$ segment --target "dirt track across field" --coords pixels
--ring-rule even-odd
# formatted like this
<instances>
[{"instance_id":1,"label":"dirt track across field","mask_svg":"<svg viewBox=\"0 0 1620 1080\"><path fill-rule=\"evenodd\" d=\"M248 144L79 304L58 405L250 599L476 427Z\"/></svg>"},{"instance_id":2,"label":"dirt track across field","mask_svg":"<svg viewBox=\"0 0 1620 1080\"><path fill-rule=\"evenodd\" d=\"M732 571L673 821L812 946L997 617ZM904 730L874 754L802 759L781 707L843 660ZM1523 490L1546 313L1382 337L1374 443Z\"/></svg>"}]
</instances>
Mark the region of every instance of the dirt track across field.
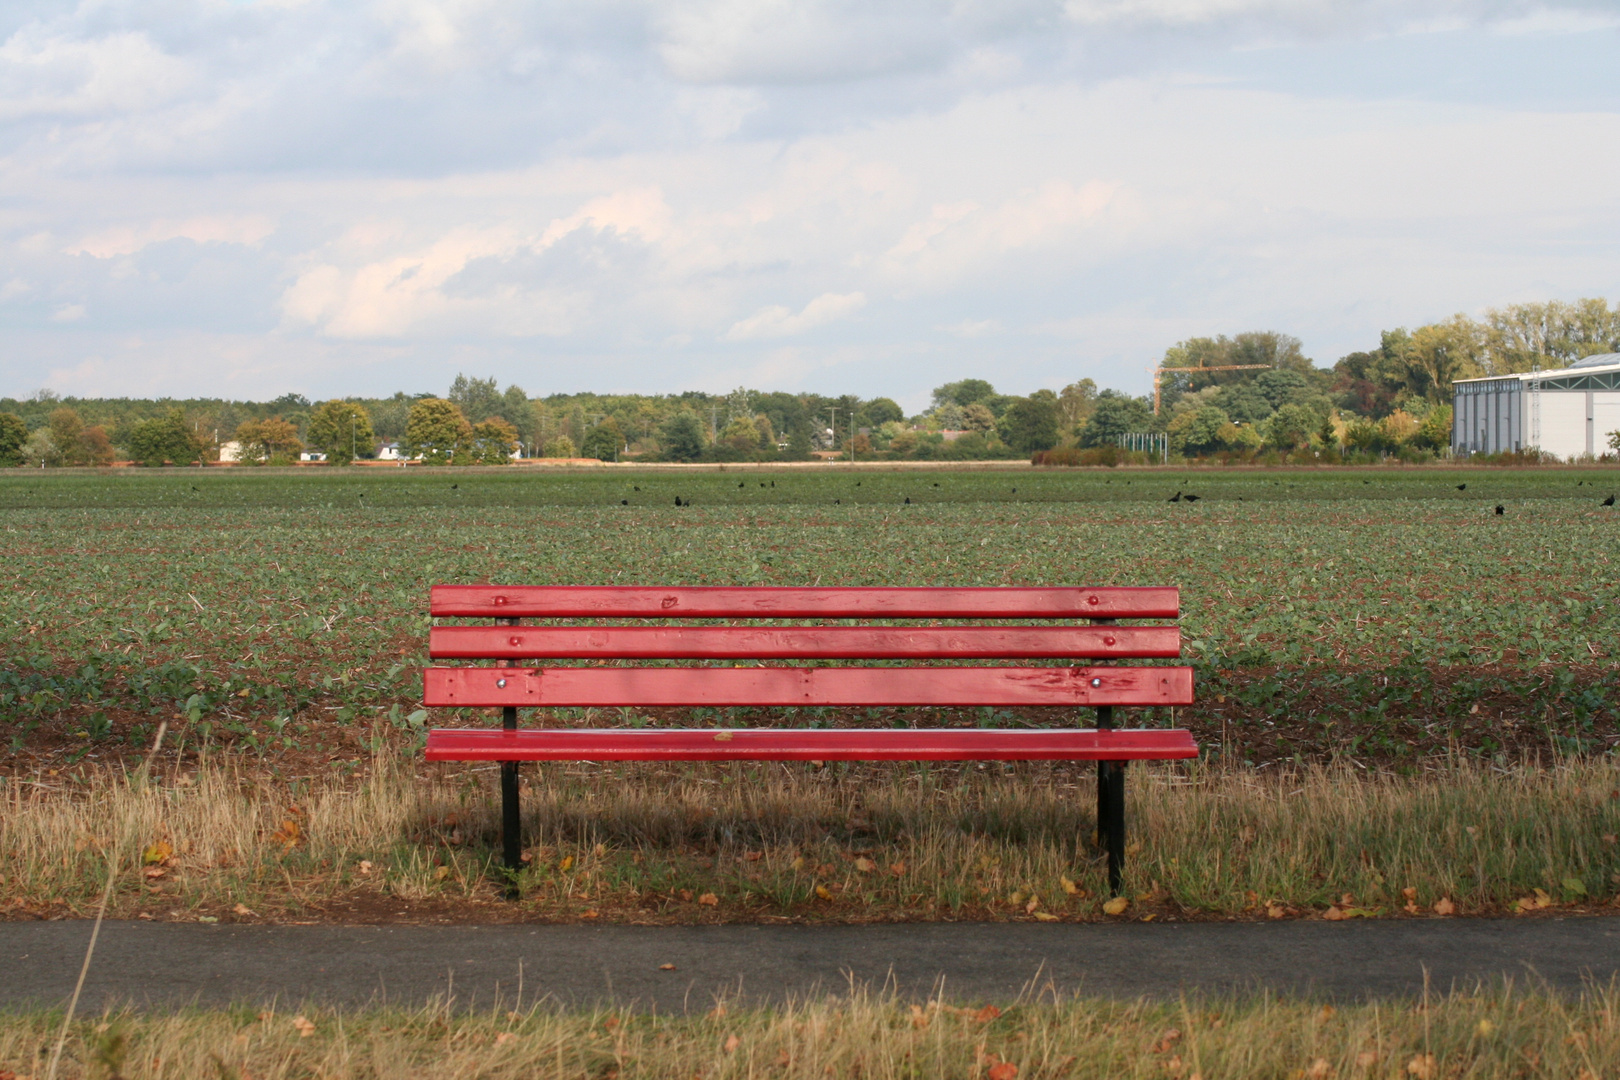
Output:
<instances>
[{"instance_id":1,"label":"dirt track across field","mask_svg":"<svg viewBox=\"0 0 1620 1080\"><path fill-rule=\"evenodd\" d=\"M661 1011L708 1011L717 997L767 1002L849 989L852 981L880 989L888 984L904 998L1007 1002L1039 991L1124 997L1175 995L1183 991L1263 990L1344 1000L1415 996L1460 988L1503 979L1566 990L1620 975L1620 918L1537 918L1533 919L1124 925L964 924L658 927L620 926L257 926L108 922L103 928L80 1014L123 1001L141 1007L242 1004L417 1005L449 995L458 1009L505 1008L547 1001L573 1007L612 1002ZM0 1007L63 1006L72 990L92 926L88 921L0 923Z\"/></svg>"}]
</instances>

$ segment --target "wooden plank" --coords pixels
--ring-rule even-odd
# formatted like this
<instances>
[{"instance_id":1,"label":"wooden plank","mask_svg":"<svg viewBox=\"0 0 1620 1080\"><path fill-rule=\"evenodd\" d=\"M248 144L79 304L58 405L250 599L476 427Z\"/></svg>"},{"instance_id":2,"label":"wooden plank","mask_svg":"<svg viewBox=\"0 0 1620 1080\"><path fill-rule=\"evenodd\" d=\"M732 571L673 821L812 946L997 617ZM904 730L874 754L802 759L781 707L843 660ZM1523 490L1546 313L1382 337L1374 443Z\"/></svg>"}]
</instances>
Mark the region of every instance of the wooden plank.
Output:
<instances>
[{"instance_id":1,"label":"wooden plank","mask_svg":"<svg viewBox=\"0 0 1620 1080\"><path fill-rule=\"evenodd\" d=\"M1001 619L1177 618L1180 610L1177 587L1130 587L836 588L436 585L431 590L430 613L440 617L617 618L689 619L733 618L776 619L810 618Z\"/></svg>"},{"instance_id":2,"label":"wooden plank","mask_svg":"<svg viewBox=\"0 0 1620 1080\"><path fill-rule=\"evenodd\" d=\"M715 668L687 667L647 668L512 668L429 668L424 671L424 703L430 707L592 707L985 706L1153 706L1190 704L1194 698L1191 667L1097 667Z\"/></svg>"},{"instance_id":3,"label":"wooden plank","mask_svg":"<svg viewBox=\"0 0 1620 1080\"><path fill-rule=\"evenodd\" d=\"M449 626L430 629L429 653L434 658L529 660L578 658L595 659L917 659L972 658L1021 659L1108 658L1173 658L1180 655L1180 632L1177 626L1052 626L1048 627L961 625L942 627L895 626L735 627L666 625L662 626Z\"/></svg>"},{"instance_id":4,"label":"wooden plank","mask_svg":"<svg viewBox=\"0 0 1620 1080\"><path fill-rule=\"evenodd\" d=\"M1190 732L1172 729L1031 729L1009 730L957 729L744 729L722 730L658 729L560 730L441 729L429 731L425 758L430 761L619 760L682 761L763 760L1095 760L1184 759L1197 757L1197 746Z\"/></svg>"}]
</instances>

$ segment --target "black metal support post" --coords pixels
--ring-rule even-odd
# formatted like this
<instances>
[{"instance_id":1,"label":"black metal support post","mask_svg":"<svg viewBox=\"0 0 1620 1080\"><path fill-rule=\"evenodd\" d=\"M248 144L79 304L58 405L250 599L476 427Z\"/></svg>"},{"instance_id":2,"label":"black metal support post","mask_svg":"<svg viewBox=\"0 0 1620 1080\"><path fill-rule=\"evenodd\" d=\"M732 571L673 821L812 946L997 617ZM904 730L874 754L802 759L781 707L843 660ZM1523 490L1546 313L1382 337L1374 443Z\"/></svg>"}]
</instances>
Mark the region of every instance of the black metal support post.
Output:
<instances>
[{"instance_id":1,"label":"black metal support post","mask_svg":"<svg viewBox=\"0 0 1620 1080\"><path fill-rule=\"evenodd\" d=\"M1109 886L1113 896L1120 893L1125 851L1125 761L1104 761L1097 762L1097 805L1098 843L1107 852ZM1097 711L1097 725L1100 730L1113 729L1113 706L1098 706Z\"/></svg>"},{"instance_id":2,"label":"black metal support post","mask_svg":"<svg viewBox=\"0 0 1620 1080\"><path fill-rule=\"evenodd\" d=\"M519 762L515 761L501 761L502 832L503 862L507 879L506 895L510 900L519 898L518 876L522 868L521 810L519 784ZM502 725L504 730L513 731L517 729L517 707L509 706L502 709ZM496 619L497 624L518 625L519 619Z\"/></svg>"}]
</instances>

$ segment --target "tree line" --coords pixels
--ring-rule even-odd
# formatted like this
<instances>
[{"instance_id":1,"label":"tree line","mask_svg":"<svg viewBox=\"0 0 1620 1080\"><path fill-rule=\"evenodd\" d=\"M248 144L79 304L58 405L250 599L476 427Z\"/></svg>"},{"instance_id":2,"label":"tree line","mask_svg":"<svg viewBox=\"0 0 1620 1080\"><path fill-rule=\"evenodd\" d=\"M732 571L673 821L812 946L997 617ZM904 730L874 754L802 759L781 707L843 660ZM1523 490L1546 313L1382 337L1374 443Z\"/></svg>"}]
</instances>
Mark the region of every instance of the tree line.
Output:
<instances>
[{"instance_id":1,"label":"tree line","mask_svg":"<svg viewBox=\"0 0 1620 1080\"><path fill-rule=\"evenodd\" d=\"M1121 436L1156 434L1176 457L1283 460L1334 455L1350 461L1393 455L1411 459L1441 454L1450 446L1451 384L1461 378L1556 368L1585 356L1620 349L1620 311L1601 299L1514 305L1418 327L1381 332L1377 348L1347 354L1329 367L1317 367L1291 335L1270 330L1188 339L1166 349L1158 395L1135 396L1084 380L1022 396L999 393L987 380L966 378L934 388L928 409L909 417L893 399L736 389L728 394L556 394L533 398L521 387L458 373L446 391L314 402L294 393L269 401L61 398L45 390L24 401L0 398L0 464L105 465L122 458L151 465L219 460L223 449L241 464L280 464L312 449L335 463L376 457L386 446L430 464L497 464L513 456L658 461L803 460L830 453L865 460L973 460L1046 455L1052 461L1119 460Z\"/></svg>"}]
</instances>

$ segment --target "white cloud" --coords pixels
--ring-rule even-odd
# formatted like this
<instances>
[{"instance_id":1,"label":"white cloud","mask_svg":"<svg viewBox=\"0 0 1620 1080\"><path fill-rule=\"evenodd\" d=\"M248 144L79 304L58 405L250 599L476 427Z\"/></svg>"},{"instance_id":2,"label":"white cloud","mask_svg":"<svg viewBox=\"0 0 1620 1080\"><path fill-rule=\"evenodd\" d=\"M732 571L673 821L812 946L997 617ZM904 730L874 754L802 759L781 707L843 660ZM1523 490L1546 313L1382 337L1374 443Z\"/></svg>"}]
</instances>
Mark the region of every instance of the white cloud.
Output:
<instances>
[{"instance_id":1,"label":"white cloud","mask_svg":"<svg viewBox=\"0 0 1620 1080\"><path fill-rule=\"evenodd\" d=\"M755 314L732 325L724 336L726 340L737 341L794 336L848 316L866 306L866 297L860 291L846 294L825 293L812 300L796 315L787 307L775 305L763 309Z\"/></svg>"},{"instance_id":2,"label":"white cloud","mask_svg":"<svg viewBox=\"0 0 1620 1080\"><path fill-rule=\"evenodd\" d=\"M186 63L161 51L144 32L122 32L89 39L50 31L37 22L15 31L0 47L0 121L37 117L75 117L111 112L134 112L160 105L186 88L193 76Z\"/></svg>"},{"instance_id":3,"label":"white cloud","mask_svg":"<svg viewBox=\"0 0 1620 1080\"><path fill-rule=\"evenodd\" d=\"M66 304L58 307L51 316L51 321L57 323L72 323L83 319L88 311L83 304Z\"/></svg>"},{"instance_id":4,"label":"white cloud","mask_svg":"<svg viewBox=\"0 0 1620 1080\"><path fill-rule=\"evenodd\" d=\"M196 217L179 220L161 220L103 228L68 246L65 251L70 254L84 253L103 259L132 254L152 244L179 238L188 239L198 243L227 243L253 246L258 244L275 231L274 222L262 215Z\"/></svg>"}]
</instances>

